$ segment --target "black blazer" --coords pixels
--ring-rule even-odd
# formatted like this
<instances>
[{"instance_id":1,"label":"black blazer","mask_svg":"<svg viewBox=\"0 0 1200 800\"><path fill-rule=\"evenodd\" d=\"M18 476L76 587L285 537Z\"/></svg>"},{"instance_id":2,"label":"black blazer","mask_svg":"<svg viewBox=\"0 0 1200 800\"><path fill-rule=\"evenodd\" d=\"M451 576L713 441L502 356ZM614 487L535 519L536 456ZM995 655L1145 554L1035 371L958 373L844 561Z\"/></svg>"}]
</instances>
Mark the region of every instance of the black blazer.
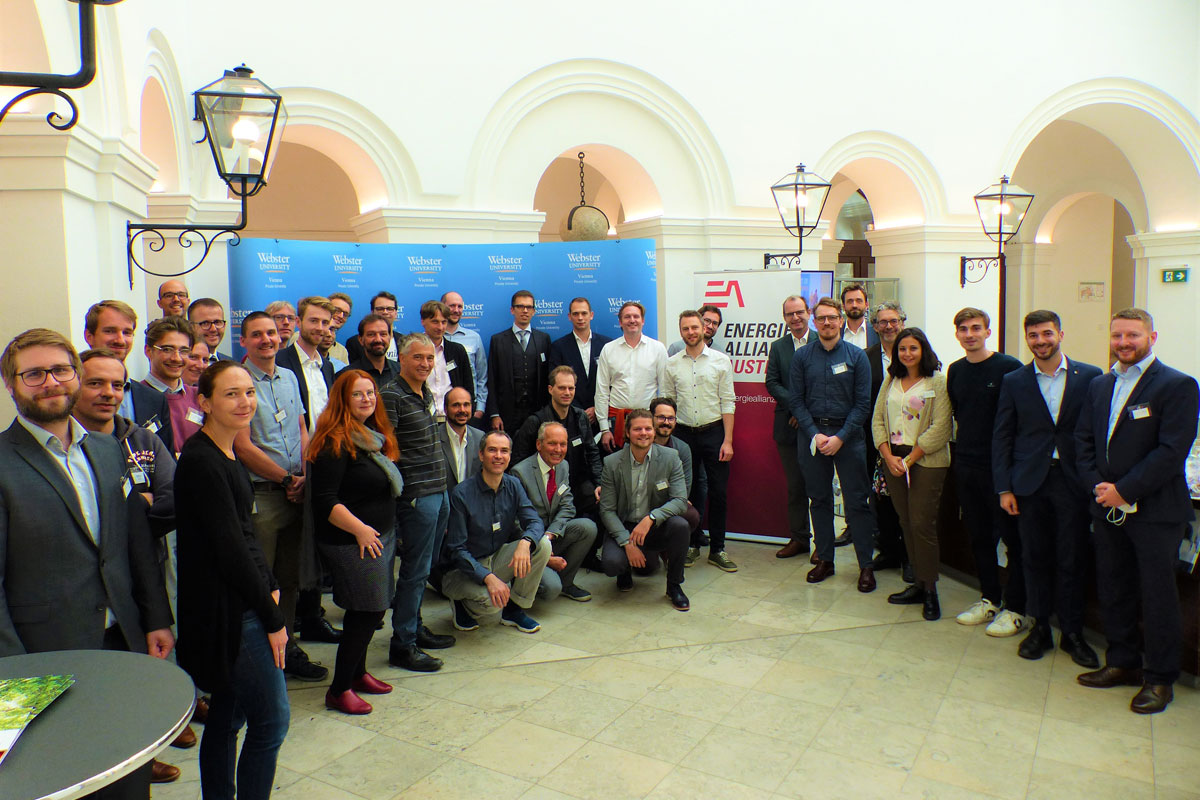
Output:
<instances>
[{"instance_id":1,"label":"black blazer","mask_svg":"<svg viewBox=\"0 0 1200 800\"><path fill-rule=\"evenodd\" d=\"M790 408L790 374L791 364L795 351L794 340L790 332L772 343L769 350L765 381L766 388L775 401L775 408L773 426L773 437L776 442L782 444L795 444L797 439L797 431L787 423L792 416ZM807 343L811 344L815 337L815 333L809 332Z\"/></svg>"},{"instance_id":2,"label":"black blazer","mask_svg":"<svg viewBox=\"0 0 1200 800\"><path fill-rule=\"evenodd\" d=\"M365 357L365 352L357 334L348 338L345 344L348 357L348 363L356 361ZM393 337L396 343L398 353L403 334L393 330Z\"/></svg>"},{"instance_id":3,"label":"black blazer","mask_svg":"<svg viewBox=\"0 0 1200 800\"><path fill-rule=\"evenodd\" d=\"M90 434L81 445L94 474L100 518L99 545L90 537L75 489L57 463L18 420L0 435L0 615L0 657L53 650L103 649L107 607L112 610L131 651L146 653L146 632L169 627L173 621L155 546L147 522L145 501L135 492L124 495L121 482L127 471L123 454L114 436Z\"/></svg>"},{"instance_id":4,"label":"black blazer","mask_svg":"<svg viewBox=\"0 0 1200 800\"><path fill-rule=\"evenodd\" d=\"M463 345L448 339L443 338L444 355L446 360L451 387L465 388L470 392L473 402L475 398L475 385L469 355Z\"/></svg>"},{"instance_id":5,"label":"black blazer","mask_svg":"<svg viewBox=\"0 0 1200 800\"><path fill-rule=\"evenodd\" d=\"M576 391L573 405L585 410L594 406L596 368L601 349L611 338L592 331L589 371L585 373L581 356L572 331L552 343L549 356L549 370L563 365L571 367L576 372Z\"/></svg>"},{"instance_id":6,"label":"black blazer","mask_svg":"<svg viewBox=\"0 0 1200 800\"><path fill-rule=\"evenodd\" d=\"M882 343L877 341L865 351L871 368L871 399L872 407L864 426L867 432L865 440L869 443L873 442L872 424L874 405L877 401L879 392L886 375L882 359ZM868 444L868 450L872 449Z\"/></svg>"},{"instance_id":7,"label":"black blazer","mask_svg":"<svg viewBox=\"0 0 1200 800\"><path fill-rule=\"evenodd\" d=\"M532 385L528 386L527 404L524 411L518 408L514 372L517 354L521 353L519 342L511 327L492 336L489 344L488 363L488 397L484 416L489 418L499 414L511 436L524 421L524 416L534 409L540 408L549 402L548 384L550 339L547 333L532 328L527 351L533 354L536 364L529 379Z\"/></svg>"},{"instance_id":8,"label":"black blazer","mask_svg":"<svg viewBox=\"0 0 1200 800\"><path fill-rule=\"evenodd\" d=\"M1048 473L1053 452L1057 448L1061 467L1069 482L1084 493L1090 494L1090 486L1085 488L1078 478L1074 434L1087 390L1091 382L1103 373L1097 366L1068 360L1067 375L1057 423L1052 419L1039 387L1033 362L1005 375L1002 380L994 426L992 453L992 469L995 492L1010 492L1023 496L1031 495L1042 485Z\"/></svg>"},{"instance_id":9,"label":"black blazer","mask_svg":"<svg viewBox=\"0 0 1200 800\"><path fill-rule=\"evenodd\" d=\"M165 395L140 381L127 382L126 391L131 392L134 414L134 423L157 434L171 453L175 452L169 407Z\"/></svg>"},{"instance_id":10,"label":"black blazer","mask_svg":"<svg viewBox=\"0 0 1200 800\"><path fill-rule=\"evenodd\" d=\"M1185 462L1196 434L1200 391L1194 378L1167 366L1156 359L1146 371L1122 408L1111 439L1107 436L1110 407L1115 378L1111 372L1094 379L1088 387L1075 434L1080 481L1088 493L1099 482L1112 482L1126 502L1138 504L1138 510L1125 522L1182 523L1192 522L1194 515L1184 473ZM1094 517L1103 518L1108 510L1096 502L1088 502Z\"/></svg>"},{"instance_id":11,"label":"black blazer","mask_svg":"<svg viewBox=\"0 0 1200 800\"><path fill-rule=\"evenodd\" d=\"M310 418L307 381L301 363L302 356L297 343L278 351L276 358L276 365L287 369L294 373L299 384L301 398L305 413L306 424L311 431L314 423ZM331 386L334 380L334 374L332 362L327 358L322 359L321 371L327 391Z\"/></svg>"},{"instance_id":12,"label":"black blazer","mask_svg":"<svg viewBox=\"0 0 1200 800\"><path fill-rule=\"evenodd\" d=\"M572 491L581 494L592 491L599 483L602 470L602 463L599 449L591 432L591 425L583 409L572 406L568 411L569 433L566 461L569 466L569 473L572 483ZM513 436L512 453L512 466L536 453L536 439L538 430L544 422L560 422L552 406L548 403L526 419L518 431L509 433Z\"/></svg>"}]
</instances>

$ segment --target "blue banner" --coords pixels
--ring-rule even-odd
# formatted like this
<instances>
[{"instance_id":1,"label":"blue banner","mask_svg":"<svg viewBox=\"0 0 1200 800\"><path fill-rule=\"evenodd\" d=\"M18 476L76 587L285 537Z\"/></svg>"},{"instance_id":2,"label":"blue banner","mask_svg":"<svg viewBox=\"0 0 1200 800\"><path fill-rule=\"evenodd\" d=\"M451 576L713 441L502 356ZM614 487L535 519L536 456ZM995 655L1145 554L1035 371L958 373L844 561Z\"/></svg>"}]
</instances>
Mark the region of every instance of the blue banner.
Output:
<instances>
[{"instance_id":1,"label":"blue banner","mask_svg":"<svg viewBox=\"0 0 1200 800\"><path fill-rule=\"evenodd\" d=\"M571 330L567 306L574 296L588 297L594 311L593 330L614 338L621 335L615 312L625 300L637 300L647 307L645 333L657 337L657 277L655 240L649 239L563 243L460 245L368 244L244 238L240 244L227 246L230 295L230 339L235 359L243 356L239 341L240 323L247 314L281 298L295 305L301 297L343 292L353 299L353 314L337 337L343 342L357 334L357 321L370 312L370 298L383 289L396 295L399 309L395 328L402 332L422 331L419 314L421 304L454 290L463 296L465 308L461 325L476 330L484 339L512 325L511 295L521 288L533 292L538 310L532 324L557 339Z\"/></svg>"}]
</instances>

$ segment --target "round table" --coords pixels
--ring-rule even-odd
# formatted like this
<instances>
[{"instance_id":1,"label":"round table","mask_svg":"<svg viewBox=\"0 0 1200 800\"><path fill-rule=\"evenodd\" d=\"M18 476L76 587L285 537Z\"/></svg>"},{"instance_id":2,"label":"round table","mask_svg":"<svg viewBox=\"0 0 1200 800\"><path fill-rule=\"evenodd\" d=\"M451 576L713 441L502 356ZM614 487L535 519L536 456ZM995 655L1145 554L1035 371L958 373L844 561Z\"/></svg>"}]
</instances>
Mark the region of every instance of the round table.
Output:
<instances>
[{"instance_id":1,"label":"round table","mask_svg":"<svg viewBox=\"0 0 1200 800\"><path fill-rule=\"evenodd\" d=\"M53 651L0 658L0 679L73 674L76 682L28 724L0 766L0 795L6 800L67 800L93 792L131 773L168 746L190 721L195 697L192 679L173 663L142 654L97 650Z\"/></svg>"}]
</instances>

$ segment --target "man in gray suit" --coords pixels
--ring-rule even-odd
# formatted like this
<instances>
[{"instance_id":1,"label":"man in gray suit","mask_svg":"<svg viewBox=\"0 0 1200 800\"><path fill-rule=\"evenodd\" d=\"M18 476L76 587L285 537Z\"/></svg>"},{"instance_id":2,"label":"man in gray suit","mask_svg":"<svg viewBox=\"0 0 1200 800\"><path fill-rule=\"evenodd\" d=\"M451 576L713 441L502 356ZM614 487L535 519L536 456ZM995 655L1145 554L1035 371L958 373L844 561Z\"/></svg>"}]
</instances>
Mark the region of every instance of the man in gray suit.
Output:
<instances>
[{"instance_id":1,"label":"man in gray suit","mask_svg":"<svg viewBox=\"0 0 1200 800\"><path fill-rule=\"evenodd\" d=\"M469 391L462 387L453 387L445 396L446 422L440 426L439 439L446 464L447 488L450 493L460 483L477 474L482 467L478 456L480 443L483 437L483 431L469 424L473 417L472 397Z\"/></svg>"},{"instance_id":2,"label":"man in gray suit","mask_svg":"<svg viewBox=\"0 0 1200 800\"><path fill-rule=\"evenodd\" d=\"M165 659L173 647L172 617L145 512L145 500L131 488L121 451L112 436L91 436L70 414L80 392L81 361L66 337L47 329L33 329L16 336L0 356L0 371L19 415L0 440L0 657L53 650L88 649L130 650ZM150 764L105 790L105 797L149 797Z\"/></svg>"},{"instance_id":3,"label":"man in gray suit","mask_svg":"<svg viewBox=\"0 0 1200 800\"><path fill-rule=\"evenodd\" d=\"M607 536L603 544L602 562L606 575L617 577L617 585L622 592L633 589L632 567L645 567L647 553L659 553L667 565L667 596L678 611L687 611L691 606L681 587L684 580L684 561L689 541L689 527L682 515L687 509L686 481L678 454L674 450L654 443L655 432L652 414L646 409L636 409L625 415L626 445L604 459L601 483L600 513L601 523Z\"/></svg>"},{"instance_id":4,"label":"man in gray suit","mask_svg":"<svg viewBox=\"0 0 1200 800\"><path fill-rule=\"evenodd\" d=\"M568 432L563 424L551 421L542 423L537 431L536 452L513 467L512 472L520 481L545 527L545 536L550 539L553 554L543 572L538 592L538 599L551 599L561 594L570 599L582 602L591 600L591 594L574 583L575 577L587 554L593 547L597 532L596 524L590 519L577 517L570 485L569 467L565 460L568 447Z\"/></svg>"}]
</instances>

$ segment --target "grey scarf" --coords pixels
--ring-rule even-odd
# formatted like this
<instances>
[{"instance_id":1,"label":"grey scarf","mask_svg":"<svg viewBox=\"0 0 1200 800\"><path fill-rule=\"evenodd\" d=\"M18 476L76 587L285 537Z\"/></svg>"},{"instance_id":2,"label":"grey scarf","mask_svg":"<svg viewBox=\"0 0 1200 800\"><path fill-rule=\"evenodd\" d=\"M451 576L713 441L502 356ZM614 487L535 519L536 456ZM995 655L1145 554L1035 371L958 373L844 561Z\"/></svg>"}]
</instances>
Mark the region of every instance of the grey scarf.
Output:
<instances>
[{"instance_id":1,"label":"grey scarf","mask_svg":"<svg viewBox=\"0 0 1200 800\"><path fill-rule=\"evenodd\" d=\"M366 452L371 461L381 469L387 477L390 485L392 496L396 498L401 496L403 489L403 479L395 464L383 455L381 451L385 438L381 433L368 429L369 441L358 435L354 436L354 445Z\"/></svg>"}]
</instances>

